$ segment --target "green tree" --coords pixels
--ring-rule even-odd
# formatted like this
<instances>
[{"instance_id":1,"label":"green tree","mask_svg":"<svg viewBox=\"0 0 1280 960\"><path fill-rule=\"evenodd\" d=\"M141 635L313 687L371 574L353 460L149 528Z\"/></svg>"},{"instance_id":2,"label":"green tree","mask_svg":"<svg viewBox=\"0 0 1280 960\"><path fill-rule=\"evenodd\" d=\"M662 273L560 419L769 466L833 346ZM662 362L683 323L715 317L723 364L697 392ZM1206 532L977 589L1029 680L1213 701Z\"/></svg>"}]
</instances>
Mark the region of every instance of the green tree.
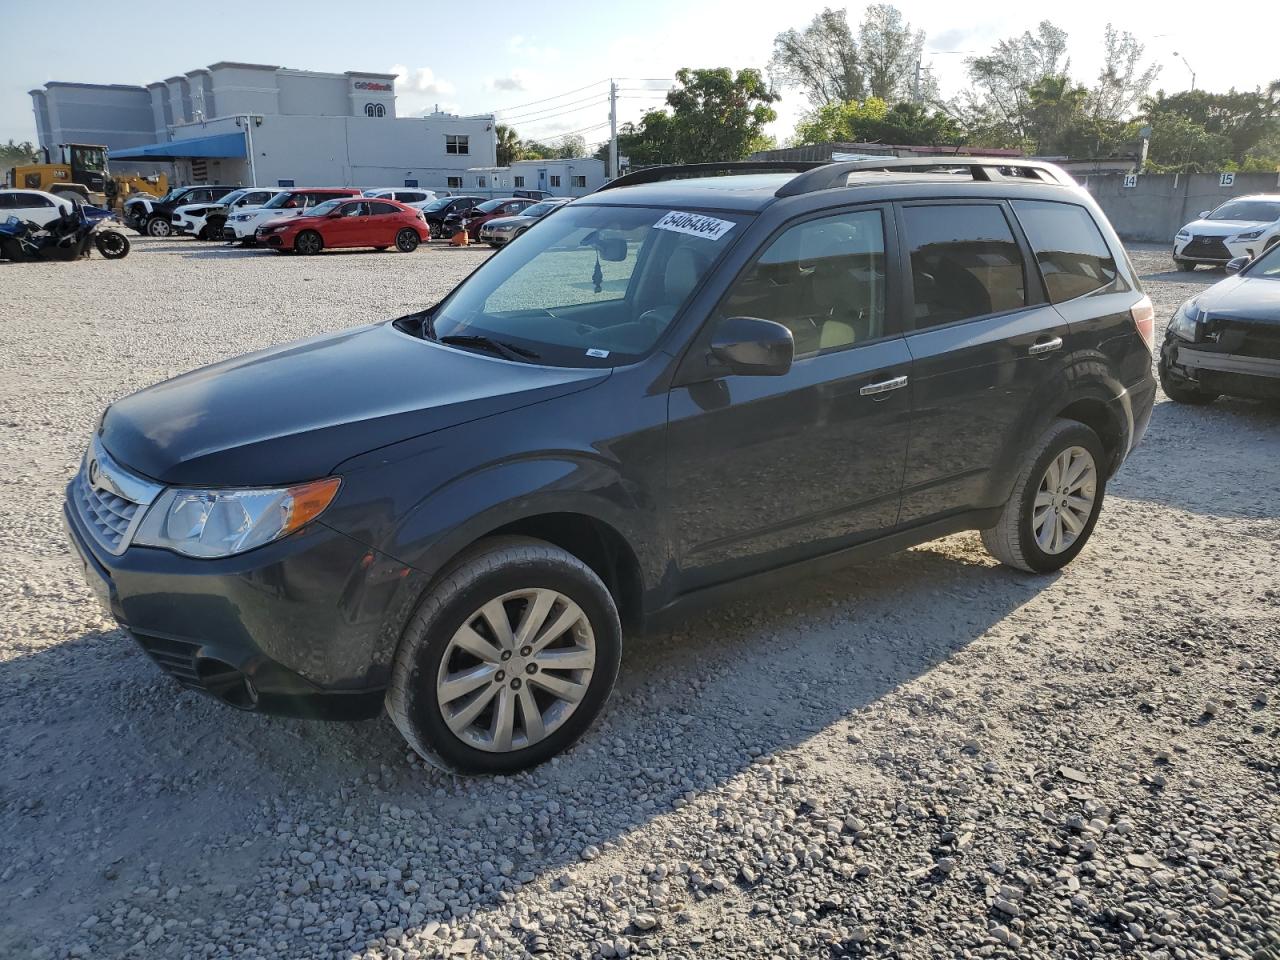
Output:
<instances>
[{"instance_id":1,"label":"green tree","mask_svg":"<svg viewBox=\"0 0 1280 960\"><path fill-rule=\"evenodd\" d=\"M6 144L0 145L0 171L6 172L9 168L33 163L37 161L37 148L29 141L15 142L11 137Z\"/></svg>"},{"instance_id":2,"label":"green tree","mask_svg":"<svg viewBox=\"0 0 1280 960\"><path fill-rule=\"evenodd\" d=\"M1144 103L1145 114L1154 129L1171 118L1181 118L1201 127L1206 133L1225 136L1231 144L1223 158L1242 163L1249 154L1257 154L1261 145L1280 135L1280 79L1254 91L1238 91L1232 89L1226 93L1212 93L1200 90L1186 91L1169 95L1160 90Z\"/></svg>"},{"instance_id":3,"label":"green tree","mask_svg":"<svg viewBox=\"0 0 1280 960\"><path fill-rule=\"evenodd\" d=\"M783 85L801 88L814 107L860 99L865 95L866 85L857 44L844 9L824 8L803 30L790 29L775 35L770 71Z\"/></svg>"},{"instance_id":4,"label":"green tree","mask_svg":"<svg viewBox=\"0 0 1280 960\"><path fill-rule=\"evenodd\" d=\"M509 166L512 162L523 158L522 145L519 137L515 130L509 126L500 123L495 126L496 142L496 161L498 166Z\"/></svg>"},{"instance_id":5,"label":"green tree","mask_svg":"<svg viewBox=\"0 0 1280 960\"><path fill-rule=\"evenodd\" d=\"M1179 114L1167 113L1153 119L1147 169L1153 172L1211 172L1222 169L1231 159L1231 140L1226 135L1208 131L1204 125Z\"/></svg>"},{"instance_id":6,"label":"green tree","mask_svg":"<svg viewBox=\"0 0 1280 960\"><path fill-rule=\"evenodd\" d=\"M1039 24L1035 33L1028 31L1019 36L999 41L988 55L967 58L966 67L972 87L952 109L966 126L978 130L985 141L999 141L998 145L1019 146L1032 138L1032 89L1049 78L1069 75L1070 62L1066 55L1067 33L1046 19Z\"/></svg>"},{"instance_id":7,"label":"green tree","mask_svg":"<svg viewBox=\"0 0 1280 960\"><path fill-rule=\"evenodd\" d=\"M1143 67L1142 62L1145 48L1131 33L1118 31L1108 22L1104 35L1104 62L1094 86L1089 93L1088 110L1093 119L1105 122L1119 122L1128 118L1147 95L1161 67L1154 63Z\"/></svg>"},{"instance_id":8,"label":"green tree","mask_svg":"<svg viewBox=\"0 0 1280 960\"><path fill-rule=\"evenodd\" d=\"M899 103L891 106L880 98L869 98L863 101L824 105L815 109L797 125L793 143L801 145L836 141L935 146L960 144L964 141L964 131L946 114L915 103Z\"/></svg>"},{"instance_id":9,"label":"green tree","mask_svg":"<svg viewBox=\"0 0 1280 960\"><path fill-rule=\"evenodd\" d=\"M748 68L735 72L727 68L701 69L683 68L676 73L677 85L667 95L667 110L649 110L635 126L624 125L619 138L619 154L628 156L633 166L667 163L715 162L744 159L761 141L764 126L777 118L771 105L780 98L769 89L759 71Z\"/></svg>"},{"instance_id":10,"label":"green tree","mask_svg":"<svg viewBox=\"0 0 1280 960\"><path fill-rule=\"evenodd\" d=\"M916 90L917 67L920 63L925 39L924 31L914 30L898 9L890 4L879 3L868 6L859 29L859 60L869 95L892 104L911 99L931 99L932 89Z\"/></svg>"}]
</instances>

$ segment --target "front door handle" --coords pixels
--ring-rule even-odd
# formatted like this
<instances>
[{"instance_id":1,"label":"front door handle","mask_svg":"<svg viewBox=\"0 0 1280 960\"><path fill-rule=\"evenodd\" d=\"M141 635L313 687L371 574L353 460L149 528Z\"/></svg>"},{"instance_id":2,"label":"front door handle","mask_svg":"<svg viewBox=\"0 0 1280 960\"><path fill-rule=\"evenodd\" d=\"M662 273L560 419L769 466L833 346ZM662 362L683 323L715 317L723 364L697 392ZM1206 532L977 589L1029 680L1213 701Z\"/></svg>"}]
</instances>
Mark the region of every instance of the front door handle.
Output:
<instances>
[{"instance_id":1,"label":"front door handle","mask_svg":"<svg viewBox=\"0 0 1280 960\"><path fill-rule=\"evenodd\" d=\"M1058 350L1063 346L1063 341L1061 337L1056 336L1049 339L1038 341L1029 348L1028 353L1033 356L1042 355Z\"/></svg>"},{"instance_id":2,"label":"front door handle","mask_svg":"<svg viewBox=\"0 0 1280 960\"><path fill-rule=\"evenodd\" d=\"M860 395L865 396L871 396L883 394L905 387L908 383L908 377L904 375L892 379L866 385L860 388Z\"/></svg>"}]
</instances>

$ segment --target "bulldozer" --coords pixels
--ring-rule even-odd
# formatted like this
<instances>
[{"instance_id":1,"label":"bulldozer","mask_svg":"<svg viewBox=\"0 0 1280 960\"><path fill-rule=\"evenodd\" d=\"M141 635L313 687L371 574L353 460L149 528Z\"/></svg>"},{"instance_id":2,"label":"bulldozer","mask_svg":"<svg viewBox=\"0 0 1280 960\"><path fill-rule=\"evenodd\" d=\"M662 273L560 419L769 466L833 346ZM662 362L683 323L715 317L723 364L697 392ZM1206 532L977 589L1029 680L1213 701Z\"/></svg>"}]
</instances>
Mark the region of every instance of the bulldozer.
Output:
<instances>
[{"instance_id":1,"label":"bulldozer","mask_svg":"<svg viewBox=\"0 0 1280 960\"><path fill-rule=\"evenodd\" d=\"M167 177L163 174L148 176L130 174L113 177L109 172L106 146L85 144L61 144L52 149L41 148L43 162L13 167L8 172L7 179L11 187L42 190L58 195L72 195L86 203L119 211L125 199L138 193L162 196L168 189Z\"/></svg>"}]
</instances>

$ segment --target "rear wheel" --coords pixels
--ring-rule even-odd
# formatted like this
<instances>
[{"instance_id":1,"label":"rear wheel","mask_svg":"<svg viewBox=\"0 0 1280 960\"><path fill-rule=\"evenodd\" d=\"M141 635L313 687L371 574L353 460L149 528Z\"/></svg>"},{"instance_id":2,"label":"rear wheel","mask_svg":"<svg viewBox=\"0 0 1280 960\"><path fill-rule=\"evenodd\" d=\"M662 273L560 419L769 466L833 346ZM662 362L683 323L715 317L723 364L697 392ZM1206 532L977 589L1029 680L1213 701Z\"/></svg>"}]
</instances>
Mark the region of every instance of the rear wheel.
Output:
<instances>
[{"instance_id":1,"label":"rear wheel","mask_svg":"<svg viewBox=\"0 0 1280 960\"><path fill-rule=\"evenodd\" d=\"M294 251L299 254L308 255L318 254L324 248L323 239L318 232L311 230L305 230L298 234L294 242Z\"/></svg>"},{"instance_id":2,"label":"rear wheel","mask_svg":"<svg viewBox=\"0 0 1280 960\"><path fill-rule=\"evenodd\" d=\"M404 228L397 233L395 243L396 247L400 252L407 253L413 252L420 245L420 238L418 234L415 230L408 228Z\"/></svg>"},{"instance_id":3,"label":"rear wheel","mask_svg":"<svg viewBox=\"0 0 1280 960\"><path fill-rule=\"evenodd\" d=\"M1064 567L1081 551L1091 535L1100 512L1105 491L1104 450L1095 431L1075 421L1058 420L1044 433L1028 457L996 525L980 532L986 549L1001 563L1027 572L1048 573Z\"/></svg>"},{"instance_id":4,"label":"rear wheel","mask_svg":"<svg viewBox=\"0 0 1280 960\"><path fill-rule=\"evenodd\" d=\"M615 682L621 651L621 628L613 598L599 577L575 556L542 541L518 536L484 540L461 557L426 593L401 639L386 700L387 711L410 745L427 761L452 771L504 773L536 765L567 748L585 732L602 708Z\"/></svg>"},{"instance_id":5,"label":"rear wheel","mask_svg":"<svg viewBox=\"0 0 1280 960\"><path fill-rule=\"evenodd\" d=\"M146 224L146 234L152 237L163 238L169 237L172 232L171 224L169 220L162 216L154 216L149 219Z\"/></svg>"},{"instance_id":6,"label":"rear wheel","mask_svg":"<svg viewBox=\"0 0 1280 960\"><path fill-rule=\"evenodd\" d=\"M127 237L117 231L111 230L104 230L94 234L94 244L100 254L106 259L122 259L129 253L130 245Z\"/></svg>"}]
</instances>

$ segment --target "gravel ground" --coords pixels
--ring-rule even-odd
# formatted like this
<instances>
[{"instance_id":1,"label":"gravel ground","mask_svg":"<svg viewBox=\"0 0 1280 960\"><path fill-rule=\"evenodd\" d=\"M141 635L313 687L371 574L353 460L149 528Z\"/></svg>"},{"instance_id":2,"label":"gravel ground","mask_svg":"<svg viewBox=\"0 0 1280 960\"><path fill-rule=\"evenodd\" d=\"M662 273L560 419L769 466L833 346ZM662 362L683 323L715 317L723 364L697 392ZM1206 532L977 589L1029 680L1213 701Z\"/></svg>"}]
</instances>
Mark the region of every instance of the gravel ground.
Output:
<instances>
[{"instance_id":1,"label":"gravel ground","mask_svg":"<svg viewBox=\"0 0 1280 960\"><path fill-rule=\"evenodd\" d=\"M415 761L388 720L326 725L243 714L177 688L101 615L61 542L59 501L101 407L122 394L198 365L313 332L393 316L433 300L487 254L435 246L412 255L341 253L300 260L180 241L138 240L126 261L0 266L0 551L0 957L333 957L545 956L1280 957L1280 582L1280 409L1237 400L1194 409L1159 401L1147 440L1112 484L1099 528L1086 552L1061 575L1033 579L994 566L973 535L957 536L699 617L667 635L634 639L625 652L620 687L599 725L570 754L516 778L455 780ZM1219 276L1167 274L1165 253L1140 247L1133 254L1163 321L1178 301Z\"/></svg>"}]
</instances>

